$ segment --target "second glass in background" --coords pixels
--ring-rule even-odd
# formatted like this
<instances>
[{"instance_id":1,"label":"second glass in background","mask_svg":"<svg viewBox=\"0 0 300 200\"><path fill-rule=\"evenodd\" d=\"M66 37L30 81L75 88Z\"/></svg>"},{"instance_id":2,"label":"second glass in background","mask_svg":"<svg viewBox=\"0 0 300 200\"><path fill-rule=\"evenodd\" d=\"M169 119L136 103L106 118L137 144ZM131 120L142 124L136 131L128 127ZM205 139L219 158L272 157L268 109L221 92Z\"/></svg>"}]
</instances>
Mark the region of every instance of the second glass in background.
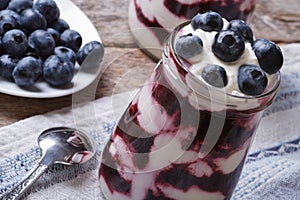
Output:
<instances>
[{"instance_id":1,"label":"second glass in background","mask_svg":"<svg viewBox=\"0 0 300 200\"><path fill-rule=\"evenodd\" d=\"M225 18L229 21L233 19L240 19L247 21L253 12L255 7L255 0L221 0L223 1L215 0L172 0L131 0L129 8L128 19L129 17L129 26L138 46L144 50L148 55L156 60L162 59L161 58L164 41L170 32L178 25L189 20L198 13L210 10L220 13Z\"/></svg>"}]
</instances>

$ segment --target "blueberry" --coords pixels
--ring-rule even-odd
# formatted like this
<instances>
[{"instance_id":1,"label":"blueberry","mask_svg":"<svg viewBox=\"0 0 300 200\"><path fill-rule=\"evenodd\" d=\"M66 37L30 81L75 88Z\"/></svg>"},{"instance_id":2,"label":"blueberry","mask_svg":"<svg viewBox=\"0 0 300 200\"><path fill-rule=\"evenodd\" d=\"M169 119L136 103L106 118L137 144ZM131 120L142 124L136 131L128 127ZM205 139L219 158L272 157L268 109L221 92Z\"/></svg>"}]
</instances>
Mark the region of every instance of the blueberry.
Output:
<instances>
[{"instance_id":1,"label":"blueberry","mask_svg":"<svg viewBox=\"0 0 300 200\"><path fill-rule=\"evenodd\" d=\"M63 33L65 30L70 29L69 24L64 20L60 18L59 19L54 21L49 24L48 25L49 28L52 28L56 30L60 33Z\"/></svg>"},{"instance_id":2,"label":"blueberry","mask_svg":"<svg viewBox=\"0 0 300 200\"><path fill-rule=\"evenodd\" d=\"M14 15L12 13L6 12L2 12L1 10L0 15L0 36L2 36L8 31L14 29L18 27L18 19L16 19Z\"/></svg>"},{"instance_id":3,"label":"blueberry","mask_svg":"<svg viewBox=\"0 0 300 200\"><path fill-rule=\"evenodd\" d=\"M1 0L0 3L0 10L6 9L6 8L8 5L10 1L11 0Z\"/></svg>"},{"instance_id":4,"label":"blueberry","mask_svg":"<svg viewBox=\"0 0 300 200\"><path fill-rule=\"evenodd\" d=\"M274 43L268 40L264 39L258 39L252 43L252 47L254 51L259 63L261 68L266 72L270 74L274 74L280 70L282 66L284 61L282 52L280 48Z\"/></svg>"},{"instance_id":5,"label":"blueberry","mask_svg":"<svg viewBox=\"0 0 300 200\"><path fill-rule=\"evenodd\" d=\"M47 32L51 34L55 42L55 46L59 46L60 44L60 33L56 30L52 28L47 28L47 30L46 28Z\"/></svg>"},{"instance_id":6,"label":"blueberry","mask_svg":"<svg viewBox=\"0 0 300 200\"><path fill-rule=\"evenodd\" d=\"M43 76L46 81L47 82L51 85L56 86L62 86L68 84L66 83L70 83L74 76L75 72L75 67L69 59L61 57L62 56L52 55L44 62L43 67Z\"/></svg>"},{"instance_id":7,"label":"blueberry","mask_svg":"<svg viewBox=\"0 0 300 200\"><path fill-rule=\"evenodd\" d=\"M216 34L212 45L212 50L216 57L217 57L223 61L228 62L230 62L238 60L241 55L243 54L245 47L245 43L243 37L239 34L234 31L230 30L224 30Z\"/></svg>"},{"instance_id":8,"label":"blueberry","mask_svg":"<svg viewBox=\"0 0 300 200\"><path fill-rule=\"evenodd\" d=\"M33 57L30 56L22 58L19 62L18 62L13 71L13 76L14 80L18 86L26 88L33 86L40 77L42 73L42 67L39 61Z\"/></svg>"},{"instance_id":9,"label":"blueberry","mask_svg":"<svg viewBox=\"0 0 300 200\"><path fill-rule=\"evenodd\" d=\"M231 20L227 28L229 30L235 31L239 33L245 40L245 41L252 42L253 40L253 33L251 29L247 23L242 20L235 19L237 20Z\"/></svg>"},{"instance_id":10,"label":"blueberry","mask_svg":"<svg viewBox=\"0 0 300 200\"><path fill-rule=\"evenodd\" d=\"M65 58L69 59L74 65L76 61L76 53L75 55L74 51L67 47L61 46L59 46L55 48L54 53L54 54L62 57Z\"/></svg>"},{"instance_id":11,"label":"blueberry","mask_svg":"<svg viewBox=\"0 0 300 200\"><path fill-rule=\"evenodd\" d=\"M238 71L238 85L241 92L247 95L253 95L251 96L259 95L263 93L267 85L268 81L267 77L265 73L259 66L253 65L241 65Z\"/></svg>"},{"instance_id":12,"label":"blueberry","mask_svg":"<svg viewBox=\"0 0 300 200\"><path fill-rule=\"evenodd\" d=\"M14 55L19 57L23 55L27 49L28 45L28 43L27 38L24 32L18 29L14 29L5 33L2 39L2 45L6 53Z\"/></svg>"},{"instance_id":13,"label":"blueberry","mask_svg":"<svg viewBox=\"0 0 300 200\"><path fill-rule=\"evenodd\" d=\"M82 47L80 49L77 54L77 62L81 65L88 56L95 52L96 54L97 52L97 60L98 58L100 63L101 62L104 55L104 48L103 44L98 41L92 41L90 42L89 42Z\"/></svg>"},{"instance_id":14,"label":"blueberry","mask_svg":"<svg viewBox=\"0 0 300 200\"><path fill-rule=\"evenodd\" d=\"M47 24L46 20L42 14L40 14L37 10L30 8L25 10L20 14L20 20L19 20L23 30L26 30L26 33L29 34L37 29L46 29Z\"/></svg>"},{"instance_id":15,"label":"blueberry","mask_svg":"<svg viewBox=\"0 0 300 200\"><path fill-rule=\"evenodd\" d=\"M199 29L199 28L205 31L209 32L214 31L218 31L222 30L223 26L223 21L221 15L217 13L212 11L210 11L203 13L199 13L195 16L192 18L191 25L194 30Z\"/></svg>"},{"instance_id":16,"label":"blueberry","mask_svg":"<svg viewBox=\"0 0 300 200\"><path fill-rule=\"evenodd\" d=\"M0 36L0 55L3 55L5 52L2 45L2 40Z\"/></svg>"},{"instance_id":17,"label":"blueberry","mask_svg":"<svg viewBox=\"0 0 300 200\"><path fill-rule=\"evenodd\" d=\"M58 19L60 15L60 12L58 7L54 0L38 0L34 3L33 8L37 10L46 18L48 24Z\"/></svg>"},{"instance_id":18,"label":"blueberry","mask_svg":"<svg viewBox=\"0 0 300 200\"><path fill-rule=\"evenodd\" d=\"M18 22L19 18L19 14L12 10L4 9L6 10L1 10L0 12L0 16L4 16L7 15L11 16L17 20Z\"/></svg>"},{"instance_id":19,"label":"blueberry","mask_svg":"<svg viewBox=\"0 0 300 200\"><path fill-rule=\"evenodd\" d=\"M175 45L175 51L179 56L184 58L187 59L191 58L201 53L203 49L203 43L201 39L201 38L196 35L195 35L190 34L181 36L176 40Z\"/></svg>"},{"instance_id":20,"label":"blueberry","mask_svg":"<svg viewBox=\"0 0 300 200\"><path fill-rule=\"evenodd\" d=\"M32 8L33 4L33 0L11 0L7 8L7 9L12 10L20 14L22 11L28 8Z\"/></svg>"},{"instance_id":21,"label":"blueberry","mask_svg":"<svg viewBox=\"0 0 300 200\"><path fill-rule=\"evenodd\" d=\"M29 46L35 50L42 58L45 58L53 54L55 46L55 42L51 34L45 30L37 30L30 34L28 41Z\"/></svg>"},{"instance_id":22,"label":"blueberry","mask_svg":"<svg viewBox=\"0 0 300 200\"><path fill-rule=\"evenodd\" d=\"M75 30L67 29L62 33L60 38L61 40L62 45L67 47L71 49L72 49L76 54L81 46L82 42L82 38L80 34L76 31Z\"/></svg>"},{"instance_id":23,"label":"blueberry","mask_svg":"<svg viewBox=\"0 0 300 200\"><path fill-rule=\"evenodd\" d=\"M0 57L0 73L2 77L8 79L8 80L13 81L13 78L12 73L19 60L17 57L7 54L5 54Z\"/></svg>"},{"instance_id":24,"label":"blueberry","mask_svg":"<svg viewBox=\"0 0 300 200\"><path fill-rule=\"evenodd\" d=\"M218 65L209 65L205 67L204 68L202 72L202 78L209 84L215 87L221 88L226 86L227 84L227 77L226 72L224 68Z\"/></svg>"},{"instance_id":25,"label":"blueberry","mask_svg":"<svg viewBox=\"0 0 300 200\"><path fill-rule=\"evenodd\" d=\"M37 59L40 63L42 67L43 62L42 58L35 52L28 52L26 53L25 53L24 57L26 57L28 56L32 57L36 59Z\"/></svg>"}]
</instances>

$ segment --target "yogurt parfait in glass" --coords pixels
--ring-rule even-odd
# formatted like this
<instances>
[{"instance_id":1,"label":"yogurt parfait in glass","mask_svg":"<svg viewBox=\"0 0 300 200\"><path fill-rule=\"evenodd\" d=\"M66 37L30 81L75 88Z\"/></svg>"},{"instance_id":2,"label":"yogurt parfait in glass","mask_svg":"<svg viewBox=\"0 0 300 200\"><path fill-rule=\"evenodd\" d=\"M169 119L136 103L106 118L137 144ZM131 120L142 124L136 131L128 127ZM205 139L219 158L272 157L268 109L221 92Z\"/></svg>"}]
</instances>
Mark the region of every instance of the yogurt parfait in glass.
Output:
<instances>
[{"instance_id":1,"label":"yogurt parfait in glass","mask_svg":"<svg viewBox=\"0 0 300 200\"><path fill-rule=\"evenodd\" d=\"M280 69L283 64L283 57L280 48L274 43L265 39L254 39L251 28L243 20L234 20L228 21L215 12L210 11L195 15L191 20L176 27L169 36L165 43L162 58L153 72L123 114L115 127L111 137L103 151L99 172L99 180L101 189L105 197L110 200L184 200L229 200L239 179L250 146L264 110L272 103L276 95L280 81Z\"/></svg>"}]
</instances>

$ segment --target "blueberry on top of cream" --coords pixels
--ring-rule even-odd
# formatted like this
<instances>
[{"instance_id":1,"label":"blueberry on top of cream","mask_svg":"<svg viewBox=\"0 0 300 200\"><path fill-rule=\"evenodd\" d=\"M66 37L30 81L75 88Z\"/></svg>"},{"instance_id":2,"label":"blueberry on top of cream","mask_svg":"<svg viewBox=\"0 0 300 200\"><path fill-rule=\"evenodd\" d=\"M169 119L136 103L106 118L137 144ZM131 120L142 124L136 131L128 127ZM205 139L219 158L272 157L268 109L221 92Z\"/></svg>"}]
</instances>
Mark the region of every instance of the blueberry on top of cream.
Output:
<instances>
[{"instance_id":1,"label":"blueberry on top of cream","mask_svg":"<svg viewBox=\"0 0 300 200\"><path fill-rule=\"evenodd\" d=\"M225 69L222 67L221 66L212 64L205 67L204 68L202 72L202 77L206 82L215 87L221 88L225 86L227 83L227 77Z\"/></svg>"},{"instance_id":2,"label":"blueberry on top of cream","mask_svg":"<svg viewBox=\"0 0 300 200\"><path fill-rule=\"evenodd\" d=\"M218 13L212 12L198 13L191 21L191 23L185 26L179 31L175 41L175 53L186 62L190 63L189 67L189 71L211 86L218 88L223 88L226 93L244 96L256 96L264 93L269 83L269 79L271 75L279 71L283 64L283 56L279 47L274 43L265 39L255 39L252 31L250 27L246 22L237 19L229 22L221 17Z\"/></svg>"},{"instance_id":3,"label":"blueberry on top of cream","mask_svg":"<svg viewBox=\"0 0 300 200\"><path fill-rule=\"evenodd\" d=\"M201 38L196 35L191 34L187 34L179 37L176 43L175 50L178 55L186 59L192 58L193 57L201 53L203 48L203 43L201 39Z\"/></svg>"},{"instance_id":4,"label":"blueberry on top of cream","mask_svg":"<svg viewBox=\"0 0 300 200\"><path fill-rule=\"evenodd\" d=\"M253 33L251 29L247 23L242 20L236 19L229 22L227 29L230 30L234 31L240 34L245 40L245 41L252 42L253 40Z\"/></svg>"},{"instance_id":5,"label":"blueberry on top of cream","mask_svg":"<svg viewBox=\"0 0 300 200\"><path fill-rule=\"evenodd\" d=\"M241 36L241 35L234 31L230 30L225 30L218 32L215 36L215 38L212 45L212 50L216 57L220 59L225 62L231 62L235 61L239 59L243 53L245 48L245 44L244 40Z\"/></svg>"},{"instance_id":6,"label":"blueberry on top of cream","mask_svg":"<svg viewBox=\"0 0 300 200\"><path fill-rule=\"evenodd\" d=\"M209 31L207 32L214 31L218 31L222 30L223 26L223 21L221 15L220 15L217 13L212 11L208 11L210 12L200 13L198 14L192 19L191 24L194 30L199 29L199 28L205 31Z\"/></svg>"},{"instance_id":7,"label":"blueberry on top of cream","mask_svg":"<svg viewBox=\"0 0 300 200\"><path fill-rule=\"evenodd\" d=\"M243 65L239 68L238 73L238 78L237 76L238 81L238 84L239 88L244 94L249 95L258 95L262 93L265 89L267 85L268 81L267 77L265 73L259 66L253 65Z\"/></svg>"},{"instance_id":8,"label":"blueberry on top of cream","mask_svg":"<svg viewBox=\"0 0 300 200\"><path fill-rule=\"evenodd\" d=\"M283 64L283 56L281 51L279 47L274 43L268 40L264 39L259 39L255 41L254 41L252 45L252 46L261 68L265 71L270 74L273 74L279 71Z\"/></svg>"}]
</instances>

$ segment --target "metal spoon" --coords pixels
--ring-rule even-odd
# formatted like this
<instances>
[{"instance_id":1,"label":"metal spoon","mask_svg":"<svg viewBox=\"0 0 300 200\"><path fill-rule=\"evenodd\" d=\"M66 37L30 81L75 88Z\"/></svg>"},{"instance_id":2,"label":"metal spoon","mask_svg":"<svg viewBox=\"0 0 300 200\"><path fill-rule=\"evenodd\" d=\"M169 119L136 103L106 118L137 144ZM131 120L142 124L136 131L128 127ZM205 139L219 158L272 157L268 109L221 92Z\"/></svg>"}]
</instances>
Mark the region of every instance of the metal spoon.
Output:
<instances>
[{"instance_id":1,"label":"metal spoon","mask_svg":"<svg viewBox=\"0 0 300 200\"><path fill-rule=\"evenodd\" d=\"M70 165L83 163L90 159L94 155L96 150L95 145L93 141L88 135L83 132L73 128L63 127L55 127L42 131L38 138L38 144L42 151L42 156L37 164L21 182L14 187L11 191L1 198L1 200L15 200L20 198L28 189L51 165L60 163L61 164Z\"/></svg>"}]
</instances>

